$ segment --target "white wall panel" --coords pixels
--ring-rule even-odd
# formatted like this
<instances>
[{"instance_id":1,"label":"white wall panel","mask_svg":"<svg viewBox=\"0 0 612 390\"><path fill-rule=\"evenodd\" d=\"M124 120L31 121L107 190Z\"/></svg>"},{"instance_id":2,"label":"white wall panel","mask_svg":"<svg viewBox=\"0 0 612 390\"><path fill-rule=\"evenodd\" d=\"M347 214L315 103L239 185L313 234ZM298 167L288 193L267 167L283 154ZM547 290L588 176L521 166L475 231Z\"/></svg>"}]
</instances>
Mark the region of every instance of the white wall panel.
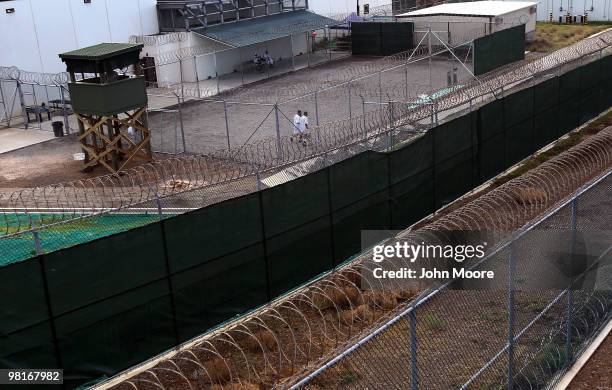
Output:
<instances>
[{"instance_id":1,"label":"white wall panel","mask_svg":"<svg viewBox=\"0 0 612 390\"><path fill-rule=\"evenodd\" d=\"M62 12L72 12L75 33L76 33L78 47L84 47L104 42L111 42L111 37L107 15L106 4L105 0L94 0L90 3L86 4L81 0L70 0L70 9L66 10L62 10Z\"/></svg>"},{"instance_id":2,"label":"white wall panel","mask_svg":"<svg viewBox=\"0 0 612 390\"><path fill-rule=\"evenodd\" d=\"M29 0L22 0L20 1L0 2L0 66L16 66L22 69L39 72L43 70L41 60L39 54L37 37L35 31L30 4ZM15 12L10 14L5 13L7 8L14 8Z\"/></svg>"},{"instance_id":3,"label":"white wall panel","mask_svg":"<svg viewBox=\"0 0 612 390\"><path fill-rule=\"evenodd\" d=\"M156 4L157 6L157 0L139 0L140 6L140 16L142 27L142 35L150 35L159 33Z\"/></svg>"},{"instance_id":4,"label":"white wall panel","mask_svg":"<svg viewBox=\"0 0 612 390\"><path fill-rule=\"evenodd\" d=\"M127 42L131 35L148 35L158 33L158 27L156 9L156 0L93 0L89 5L80 0L15 0L0 3L0 66L15 66L26 70L52 73L66 70L58 55L59 53L105 42ZM15 13L7 14L4 9L15 8Z\"/></svg>"},{"instance_id":5,"label":"white wall panel","mask_svg":"<svg viewBox=\"0 0 612 390\"><path fill-rule=\"evenodd\" d=\"M69 12L58 12L58 8L69 9L69 0L57 0L53 1L43 0L31 0L32 7L40 51L40 55L43 65L44 72L51 73L55 73L65 71L65 67L59 58L57 54L72 50L77 46L77 42L74 30L72 24L72 19ZM54 18L50 18L49 15L54 15Z\"/></svg>"},{"instance_id":6,"label":"white wall panel","mask_svg":"<svg viewBox=\"0 0 612 390\"><path fill-rule=\"evenodd\" d=\"M346 14L356 12L357 6L357 0L309 0L309 9L317 13L324 14ZM386 5L392 2L389 0L360 0L360 6L363 11L363 4L369 4L370 9L380 6Z\"/></svg>"},{"instance_id":7,"label":"white wall panel","mask_svg":"<svg viewBox=\"0 0 612 390\"><path fill-rule=\"evenodd\" d=\"M142 35L141 19L139 11L140 7L139 0L125 1L127 0L106 0L106 6L108 13L112 42L128 42L130 35Z\"/></svg>"}]
</instances>

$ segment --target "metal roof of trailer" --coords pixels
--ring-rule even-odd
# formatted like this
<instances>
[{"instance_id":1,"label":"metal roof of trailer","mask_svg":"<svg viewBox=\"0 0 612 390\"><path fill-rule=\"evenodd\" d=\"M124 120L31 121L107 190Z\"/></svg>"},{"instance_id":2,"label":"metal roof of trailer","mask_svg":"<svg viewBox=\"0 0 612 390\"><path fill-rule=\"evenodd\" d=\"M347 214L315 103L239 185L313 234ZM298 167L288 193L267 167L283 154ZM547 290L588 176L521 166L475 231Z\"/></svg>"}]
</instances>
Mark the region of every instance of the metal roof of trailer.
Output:
<instances>
[{"instance_id":1,"label":"metal roof of trailer","mask_svg":"<svg viewBox=\"0 0 612 390\"><path fill-rule=\"evenodd\" d=\"M473 2L447 3L438 5L398 15L398 17L412 17L435 16L466 16L489 17L495 17L537 5L537 2L509 1L471 1Z\"/></svg>"},{"instance_id":2,"label":"metal roof of trailer","mask_svg":"<svg viewBox=\"0 0 612 390\"><path fill-rule=\"evenodd\" d=\"M192 32L202 36L216 40L236 48L247 46L287 36L293 34L302 33L315 30L320 29L326 26L332 26L338 23L332 19L322 16L306 10L297 10L266 16L241 20L234 22L215 25L205 28L192 29Z\"/></svg>"}]
</instances>

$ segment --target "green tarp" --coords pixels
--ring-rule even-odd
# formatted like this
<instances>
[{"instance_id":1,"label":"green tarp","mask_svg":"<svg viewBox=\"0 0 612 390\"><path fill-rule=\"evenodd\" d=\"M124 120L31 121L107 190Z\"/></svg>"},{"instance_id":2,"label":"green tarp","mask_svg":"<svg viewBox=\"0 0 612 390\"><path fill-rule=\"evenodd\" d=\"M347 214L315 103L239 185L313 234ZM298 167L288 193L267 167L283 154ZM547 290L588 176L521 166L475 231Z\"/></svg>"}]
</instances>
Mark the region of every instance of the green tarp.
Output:
<instances>
[{"instance_id":1,"label":"green tarp","mask_svg":"<svg viewBox=\"0 0 612 390\"><path fill-rule=\"evenodd\" d=\"M413 29L413 23L409 22L352 22L351 27L352 55L387 56L406 51L414 48Z\"/></svg>"},{"instance_id":2,"label":"green tarp","mask_svg":"<svg viewBox=\"0 0 612 390\"><path fill-rule=\"evenodd\" d=\"M486 73L499 67L525 58L525 25L523 24L498 31L478 39L474 40L474 75L480 75Z\"/></svg>"}]
</instances>

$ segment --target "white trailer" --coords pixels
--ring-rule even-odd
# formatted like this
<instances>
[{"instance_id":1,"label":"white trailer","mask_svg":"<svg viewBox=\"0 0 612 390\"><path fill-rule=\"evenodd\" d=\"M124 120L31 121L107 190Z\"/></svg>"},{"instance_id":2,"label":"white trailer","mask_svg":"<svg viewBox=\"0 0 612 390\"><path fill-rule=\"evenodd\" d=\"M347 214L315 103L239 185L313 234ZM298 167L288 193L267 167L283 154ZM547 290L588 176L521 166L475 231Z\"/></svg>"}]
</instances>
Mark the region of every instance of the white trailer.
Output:
<instances>
[{"instance_id":1,"label":"white trailer","mask_svg":"<svg viewBox=\"0 0 612 390\"><path fill-rule=\"evenodd\" d=\"M451 3L442 4L398 15L399 20L413 21L415 30L415 40L419 40L424 33L418 33L430 29L435 32L448 43L456 43L465 42L498 31L521 24L526 24L525 30L527 39L532 39L535 34L537 2L497 1L475 1L473 2Z\"/></svg>"}]
</instances>

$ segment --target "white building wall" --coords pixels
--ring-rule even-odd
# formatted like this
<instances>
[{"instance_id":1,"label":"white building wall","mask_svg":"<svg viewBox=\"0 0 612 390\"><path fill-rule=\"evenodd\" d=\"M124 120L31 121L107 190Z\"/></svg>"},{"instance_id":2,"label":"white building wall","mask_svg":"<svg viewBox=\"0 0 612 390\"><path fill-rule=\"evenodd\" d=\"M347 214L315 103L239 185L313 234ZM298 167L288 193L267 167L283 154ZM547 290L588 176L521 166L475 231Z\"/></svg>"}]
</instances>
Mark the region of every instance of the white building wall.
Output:
<instances>
[{"instance_id":1,"label":"white building wall","mask_svg":"<svg viewBox=\"0 0 612 390\"><path fill-rule=\"evenodd\" d=\"M418 17L410 19L401 19L407 21L414 21L414 33L415 45L426 35L426 31L431 28L445 43L448 43L448 31L450 31L450 38L453 44L472 40L474 36L483 36L489 33L489 18L477 17L438 16L429 16L425 17ZM439 45L438 39L432 38L432 45Z\"/></svg>"},{"instance_id":2,"label":"white building wall","mask_svg":"<svg viewBox=\"0 0 612 390\"><path fill-rule=\"evenodd\" d=\"M65 67L57 55L64 52L104 42L128 42L130 35L145 35L158 33L156 6L156 0L93 0L88 5L81 0L13 0L0 3L0 66L15 66L30 71L50 73L65 71ZM9 14L5 13L7 8L14 8L16 12Z\"/></svg>"},{"instance_id":3,"label":"white building wall","mask_svg":"<svg viewBox=\"0 0 612 390\"><path fill-rule=\"evenodd\" d=\"M317 13L325 15L348 14L357 11L357 0L309 0L309 9ZM363 4L369 4L371 9L375 7L391 4L391 0L360 0L360 5L363 11Z\"/></svg>"},{"instance_id":4,"label":"white building wall","mask_svg":"<svg viewBox=\"0 0 612 390\"><path fill-rule=\"evenodd\" d=\"M194 58L188 56L182 60L169 63L162 63L163 59L167 58L166 53L189 47L210 47L212 52L216 46L209 40L192 33L187 33L188 37L184 40L162 45L148 45L144 47L143 53L156 58L156 75L160 87L167 87L181 82L181 73L183 82L191 82L200 81L241 71L244 64L252 63L255 53L262 55L267 51L274 58L275 62L281 61L292 61L292 55L306 54L308 47L306 34L293 34L293 53L292 49L292 40L289 36L251 46L245 47L239 50L231 48L214 53L199 55Z\"/></svg>"},{"instance_id":5,"label":"white building wall","mask_svg":"<svg viewBox=\"0 0 612 390\"><path fill-rule=\"evenodd\" d=\"M526 33L528 38L532 35L535 30L536 20L536 13L530 13L529 8L502 15L497 18L500 23L496 24L496 18L468 16L426 16L400 19L403 21L413 21L415 32L414 37L416 45L423 38L429 28L433 31L447 44L450 30L450 38L453 44L470 41L477 38L484 36L493 32L502 30L522 23L526 23ZM433 38L432 45L439 45L437 39Z\"/></svg>"},{"instance_id":6,"label":"white building wall","mask_svg":"<svg viewBox=\"0 0 612 390\"><path fill-rule=\"evenodd\" d=\"M526 10L521 10L502 15L498 18L503 22L495 27L494 31L499 31L512 26L522 23L526 24L525 30L526 30L527 39L530 39L534 37L536 26L537 12L533 13L528 9Z\"/></svg>"},{"instance_id":7,"label":"white building wall","mask_svg":"<svg viewBox=\"0 0 612 390\"><path fill-rule=\"evenodd\" d=\"M537 16L537 21L548 21L552 11L554 21L558 22L559 16L565 17L568 10L573 15L579 16L587 12L590 21L612 21L612 0L542 0L538 3Z\"/></svg>"}]
</instances>

